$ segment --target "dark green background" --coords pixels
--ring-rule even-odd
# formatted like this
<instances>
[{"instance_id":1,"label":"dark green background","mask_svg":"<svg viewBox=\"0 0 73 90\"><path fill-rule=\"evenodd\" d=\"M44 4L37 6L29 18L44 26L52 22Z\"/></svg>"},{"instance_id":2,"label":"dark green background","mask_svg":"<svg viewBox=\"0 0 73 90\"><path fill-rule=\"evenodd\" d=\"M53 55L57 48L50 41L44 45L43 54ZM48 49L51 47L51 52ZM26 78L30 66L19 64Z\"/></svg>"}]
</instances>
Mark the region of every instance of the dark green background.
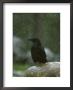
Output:
<instances>
[{"instance_id":1,"label":"dark green background","mask_svg":"<svg viewBox=\"0 0 73 90\"><path fill-rule=\"evenodd\" d=\"M41 40L41 44L42 43L44 47L48 47L49 48L55 53L61 54L60 53L60 14L58 13L14 13L13 16L13 31L15 35L19 37L25 42L25 46L26 50L29 49L30 46L29 45L27 40L28 38L37 37Z\"/></svg>"}]
</instances>

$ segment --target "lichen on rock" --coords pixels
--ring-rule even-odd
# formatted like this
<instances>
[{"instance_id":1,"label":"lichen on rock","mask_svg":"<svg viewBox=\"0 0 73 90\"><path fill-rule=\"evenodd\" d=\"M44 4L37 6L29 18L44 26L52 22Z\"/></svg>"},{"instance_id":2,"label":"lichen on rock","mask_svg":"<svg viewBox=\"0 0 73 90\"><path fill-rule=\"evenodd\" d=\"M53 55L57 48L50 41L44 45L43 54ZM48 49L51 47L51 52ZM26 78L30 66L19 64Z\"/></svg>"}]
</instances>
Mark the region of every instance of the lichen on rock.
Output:
<instances>
[{"instance_id":1,"label":"lichen on rock","mask_svg":"<svg viewBox=\"0 0 73 90\"><path fill-rule=\"evenodd\" d=\"M60 62L50 62L46 63L41 66L32 66L27 69L24 73L26 77L59 77L60 75Z\"/></svg>"}]
</instances>

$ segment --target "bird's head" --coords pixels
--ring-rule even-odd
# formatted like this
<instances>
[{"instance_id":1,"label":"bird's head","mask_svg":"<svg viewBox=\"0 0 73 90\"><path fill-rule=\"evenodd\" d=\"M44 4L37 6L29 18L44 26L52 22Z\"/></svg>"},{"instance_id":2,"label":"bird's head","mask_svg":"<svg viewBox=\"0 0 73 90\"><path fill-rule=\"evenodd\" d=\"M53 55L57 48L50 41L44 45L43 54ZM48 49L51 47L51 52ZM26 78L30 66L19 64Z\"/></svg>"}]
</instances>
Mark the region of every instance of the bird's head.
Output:
<instances>
[{"instance_id":1,"label":"bird's head","mask_svg":"<svg viewBox=\"0 0 73 90\"><path fill-rule=\"evenodd\" d=\"M41 46L41 43L39 39L35 38L32 38L28 40L34 43L32 44L36 46L38 46L36 45Z\"/></svg>"}]
</instances>

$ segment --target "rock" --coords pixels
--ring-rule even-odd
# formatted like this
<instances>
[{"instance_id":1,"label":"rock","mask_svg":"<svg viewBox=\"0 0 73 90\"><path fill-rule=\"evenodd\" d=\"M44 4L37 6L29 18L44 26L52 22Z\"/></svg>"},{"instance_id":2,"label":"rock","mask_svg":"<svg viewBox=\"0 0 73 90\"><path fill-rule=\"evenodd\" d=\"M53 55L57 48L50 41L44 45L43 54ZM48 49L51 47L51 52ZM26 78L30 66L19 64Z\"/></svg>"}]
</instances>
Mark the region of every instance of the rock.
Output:
<instances>
[{"instance_id":1,"label":"rock","mask_svg":"<svg viewBox=\"0 0 73 90\"><path fill-rule=\"evenodd\" d=\"M60 75L60 62L49 62L40 66L32 66L27 69L24 74L25 74L26 77L59 77Z\"/></svg>"},{"instance_id":2,"label":"rock","mask_svg":"<svg viewBox=\"0 0 73 90\"><path fill-rule=\"evenodd\" d=\"M13 74L13 76L16 77L23 77L24 76L23 72L19 71L15 71L14 69Z\"/></svg>"},{"instance_id":3,"label":"rock","mask_svg":"<svg viewBox=\"0 0 73 90\"><path fill-rule=\"evenodd\" d=\"M55 55L49 48L45 48L44 50L45 50L47 61L52 61L53 60Z\"/></svg>"},{"instance_id":4,"label":"rock","mask_svg":"<svg viewBox=\"0 0 73 90\"><path fill-rule=\"evenodd\" d=\"M25 59L26 58L26 54L25 50L24 46L25 48L25 45L22 39L18 38L20 37L13 36L13 53L15 57L15 60L21 60L19 58Z\"/></svg>"},{"instance_id":5,"label":"rock","mask_svg":"<svg viewBox=\"0 0 73 90\"><path fill-rule=\"evenodd\" d=\"M34 64L33 60L32 59L31 52L29 50L26 55L28 65L29 64Z\"/></svg>"}]
</instances>

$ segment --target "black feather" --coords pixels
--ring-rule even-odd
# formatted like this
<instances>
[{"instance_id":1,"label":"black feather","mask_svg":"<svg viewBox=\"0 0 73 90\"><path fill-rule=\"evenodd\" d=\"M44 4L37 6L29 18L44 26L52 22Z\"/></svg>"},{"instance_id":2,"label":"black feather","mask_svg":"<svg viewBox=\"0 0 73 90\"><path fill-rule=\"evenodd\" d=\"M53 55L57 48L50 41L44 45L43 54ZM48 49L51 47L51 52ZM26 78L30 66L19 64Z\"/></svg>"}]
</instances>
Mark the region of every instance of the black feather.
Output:
<instances>
[{"instance_id":1,"label":"black feather","mask_svg":"<svg viewBox=\"0 0 73 90\"><path fill-rule=\"evenodd\" d=\"M41 44L40 40L38 39L30 39L33 43L33 45L31 49L31 53L33 61L36 63L43 63L47 62L46 57L46 55L44 49Z\"/></svg>"}]
</instances>

